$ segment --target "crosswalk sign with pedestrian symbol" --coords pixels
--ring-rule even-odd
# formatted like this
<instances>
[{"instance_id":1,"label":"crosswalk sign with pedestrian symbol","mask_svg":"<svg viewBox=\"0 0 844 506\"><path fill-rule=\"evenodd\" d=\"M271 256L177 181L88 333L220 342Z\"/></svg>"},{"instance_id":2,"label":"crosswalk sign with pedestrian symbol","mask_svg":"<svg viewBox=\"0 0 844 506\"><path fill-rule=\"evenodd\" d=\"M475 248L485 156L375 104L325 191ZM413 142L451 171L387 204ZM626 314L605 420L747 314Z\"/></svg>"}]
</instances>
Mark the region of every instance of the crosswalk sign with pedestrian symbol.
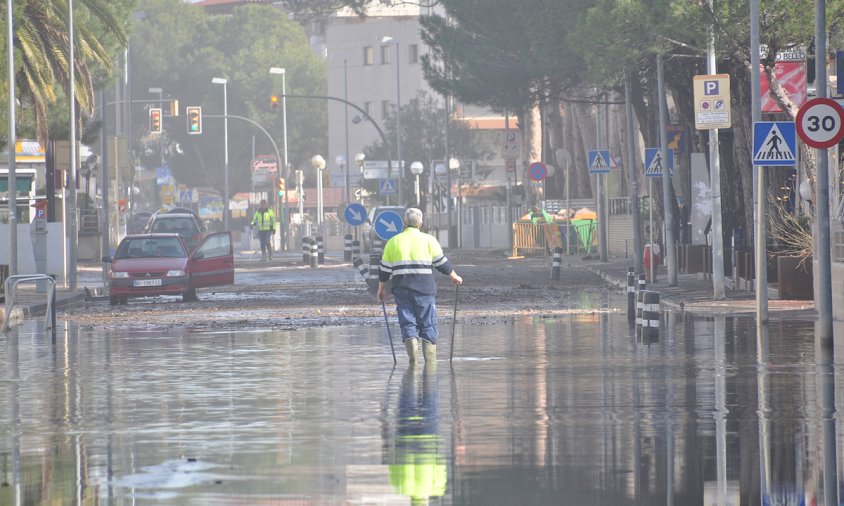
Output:
<instances>
[{"instance_id":1,"label":"crosswalk sign with pedestrian symbol","mask_svg":"<svg viewBox=\"0 0 844 506\"><path fill-rule=\"evenodd\" d=\"M674 176L674 153L673 149L667 149L667 163L662 158L661 148L646 148L645 153L645 176L650 177L661 177L664 171L664 168L667 166L670 175Z\"/></svg>"},{"instance_id":2,"label":"crosswalk sign with pedestrian symbol","mask_svg":"<svg viewBox=\"0 0 844 506\"><path fill-rule=\"evenodd\" d=\"M588 153L588 170L590 174L604 174L610 172L610 154L609 150L590 150Z\"/></svg>"},{"instance_id":3,"label":"crosswalk sign with pedestrian symbol","mask_svg":"<svg viewBox=\"0 0 844 506\"><path fill-rule=\"evenodd\" d=\"M791 166L796 165L796 127L794 122L755 122L753 140L753 166Z\"/></svg>"}]
</instances>

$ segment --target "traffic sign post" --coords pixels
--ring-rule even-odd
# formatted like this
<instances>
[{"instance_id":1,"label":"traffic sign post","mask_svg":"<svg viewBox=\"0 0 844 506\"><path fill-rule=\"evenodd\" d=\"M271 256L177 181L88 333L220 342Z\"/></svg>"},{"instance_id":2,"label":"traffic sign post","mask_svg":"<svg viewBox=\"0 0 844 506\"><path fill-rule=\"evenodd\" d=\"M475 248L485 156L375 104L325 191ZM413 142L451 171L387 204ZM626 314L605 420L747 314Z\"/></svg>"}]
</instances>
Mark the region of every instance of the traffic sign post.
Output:
<instances>
[{"instance_id":1,"label":"traffic sign post","mask_svg":"<svg viewBox=\"0 0 844 506\"><path fill-rule=\"evenodd\" d=\"M790 122L755 122L753 137L753 166L792 166L796 164L796 133L795 124Z\"/></svg>"},{"instance_id":2,"label":"traffic sign post","mask_svg":"<svg viewBox=\"0 0 844 506\"><path fill-rule=\"evenodd\" d=\"M674 176L674 151L671 149L667 149L667 154L668 158L667 163L662 160L661 148L646 148L645 153L645 169L644 174L648 177L661 177L665 167L667 165L670 175Z\"/></svg>"},{"instance_id":3,"label":"traffic sign post","mask_svg":"<svg viewBox=\"0 0 844 506\"><path fill-rule=\"evenodd\" d=\"M373 225L376 235L386 241L399 233L403 230L404 226L402 217L396 211L387 210L378 214Z\"/></svg>"},{"instance_id":4,"label":"traffic sign post","mask_svg":"<svg viewBox=\"0 0 844 506\"><path fill-rule=\"evenodd\" d=\"M729 74L715 74L711 75L698 75L693 77L695 125L697 130L731 128L731 109L730 78Z\"/></svg>"},{"instance_id":5,"label":"traffic sign post","mask_svg":"<svg viewBox=\"0 0 844 506\"><path fill-rule=\"evenodd\" d=\"M356 227L362 225L366 218L366 209L361 203L351 203L346 206L343 213L343 217L348 224Z\"/></svg>"},{"instance_id":6,"label":"traffic sign post","mask_svg":"<svg viewBox=\"0 0 844 506\"><path fill-rule=\"evenodd\" d=\"M610 172L610 154L609 150L590 150L588 153L588 166L590 174L605 174Z\"/></svg>"},{"instance_id":7,"label":"traffic sign post","mask_svg":"<svg viewBox=\"0 0 844 506\"><path fill-rule=\"evenodd\" d=\"M398 180L394 178L390 179L379 179L379 195L393 195L397 193L397 188Z\"/></svg>"},{"instance_id":8,"label":"traffic sign post","mask_svg":"<svg viewBox=\"0 0 844 506\"><path fill-rule=\"evenodd\" d=\"M822 96L809 101L799 109L795 122L798 136L809 146L820 149L825 149L833 146L841 141L844 136L844 125L841 124L844 117L844 109L834 100Z\"/></svg>"}]
</instances>

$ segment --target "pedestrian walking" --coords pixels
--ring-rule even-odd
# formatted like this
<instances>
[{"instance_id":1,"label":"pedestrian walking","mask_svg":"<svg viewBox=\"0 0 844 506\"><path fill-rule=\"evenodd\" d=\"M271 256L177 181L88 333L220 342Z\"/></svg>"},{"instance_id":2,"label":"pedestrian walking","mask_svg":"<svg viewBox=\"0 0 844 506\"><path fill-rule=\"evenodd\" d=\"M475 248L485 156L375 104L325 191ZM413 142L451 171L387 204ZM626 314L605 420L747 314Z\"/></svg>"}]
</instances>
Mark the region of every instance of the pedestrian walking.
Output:
<instances>
[{"instance_id":1,"label":"pedestrian walking","mask_svg":"<svg viewBox=\"0 0 844 506\"><path fill-rule=\"evenodd\" d=\"M261 200L259 207L254 216L250 226L257 227L262 255L262 260L272 259L273 252L272 241L272 236L275 232L275 216L273 211L268 208L267 200Z\"/></svg>"},{"instance_id":2,"label":"pedestrian walking","mask_svg":"<svg viewBox=\"0 0 844 506\"><path fill-rule=\"evenodd\" d=\"M379 303L386 299L386 283L392 279L392 293L395 299L402 338L405 345L410 362L414 363L417 359L418 341L422 340L424 360L428 363L434 364L436 360L436 345L438 334L436 311L436 284L433 271L435 267L440 273L449 276L455 285L461 285L463 280L454 270L451 263L447 258L436 238L420 231L423 220L422 211L416 208L408 208L404 218L405 229L390 239L385 246L381 262L378 288L376 296Z\"/></svg>"}]
</instances>

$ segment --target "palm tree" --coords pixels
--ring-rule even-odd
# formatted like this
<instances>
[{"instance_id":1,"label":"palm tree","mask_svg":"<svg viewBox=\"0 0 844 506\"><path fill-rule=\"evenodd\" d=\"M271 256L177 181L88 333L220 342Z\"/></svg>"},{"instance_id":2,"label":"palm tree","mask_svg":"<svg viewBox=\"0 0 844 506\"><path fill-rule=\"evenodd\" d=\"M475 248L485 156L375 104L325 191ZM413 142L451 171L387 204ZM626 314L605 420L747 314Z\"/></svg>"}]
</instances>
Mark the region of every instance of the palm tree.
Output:
<instances>
[{"instance_id":1,"label":"palm tree","mask_svg":"<svg viewBox=\"0 0 844 506\"><path fill-rule=\"evenodd\" d=\"M37 139L43 143L47 138L47 110L57 99L57 86L67 91L69 87L69 67L68 4L67 0L26 0L23 6L16 9L14 44L18 59L15 82L19 92L19 99L22 105L32 107ZM76 83L76 106L91 114L94 106L94 87L91 71L94 66L110 71L112 56L95 33L90 23L75 23L75 60L73 64ZM114 37L118 44L125 46L127 42L126 32L122 22L118 19L109 0L78 0L87 9L88 18L98 22L104 34ZM80 18L80 10L76 8L75 20Z\"/></svg>"}]
</instances>

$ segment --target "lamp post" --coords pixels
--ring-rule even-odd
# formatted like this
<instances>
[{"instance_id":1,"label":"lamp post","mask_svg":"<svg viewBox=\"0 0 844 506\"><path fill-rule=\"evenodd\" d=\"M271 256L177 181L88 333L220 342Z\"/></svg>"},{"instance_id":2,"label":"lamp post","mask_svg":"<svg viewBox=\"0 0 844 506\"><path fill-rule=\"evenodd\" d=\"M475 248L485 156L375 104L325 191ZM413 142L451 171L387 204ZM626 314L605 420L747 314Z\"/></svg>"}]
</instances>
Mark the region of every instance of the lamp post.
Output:
<instances>
[{"instance_id":1,"label":"lamp post","mask_svg":"<svg viewBox=\"0 0 844 506\"><path fill-rule=\"evenodd\" d=\"M230 230L229 203L229 186L228 167L229 163L228 148L228 124L227 101L227 79L223 78L215 77L211 79L213 84L223 84L224 118L224 196L223 200L224 206L223 210L224 226L226 230Z\"/></svg>"},{"instance_id":2,"label":"lamp post","mask_svg":"<svg viewBox=\"0 0 844 506\"><path fill-rule=\"evenodd\" d=\"M283 127L283 161L281 161L281 173L280 177L288 178L288 154L286 100L286 69L278 67L271 67L269 71L272 74L280 74L282 77L282 105ZM286 189L283 196L285 209L284 211L285 217L289 217L289 204ZM282 233L282 241L286 250L286 240L287 234L285 229ZM284 220L282 223L286 223Z\"/></svg>"},{"instance_id":3,"label":"lamp post","mask_svg":"<svg viewBox=\"0 0 844 506\"><path fill-rule=\"evenodd\" d=\"M457 193L456 208L458 220L456 226L456 235L454 247L460 247L462 242L462 219L461 187L460 172L459 173L460 165L459 159L453 158L449 158L448 163L448 173L450 176L453 171L456 172L457 180ZM452 197L451 192L451 182L449 182L449 201ZM449 212L449 218L451 215Z\"/></svg>"},{"instance_id":4,"label":"lamp post","mask_svg":"<svg viewBox=\"0 0 844 506\"><path fill-rule=\"evenodd\" d=\"M358 152L354 158L355 162L359 169L360 173L360 177L359 184L362 190L363 186L363 168L366 156L363 152ZM362 200L362 194L361 197Z\"/></svg>"},{"instance_id":5,"label":"lamp post","mask_svg":"<svg viewBox=\"0 0 844 506\"><path fill-rule=\"evenodd\" d=\"M432 197L431 202L430 216L433 216L435 210L436 210L433 197L434 193L434 187L433 180L437 179L437 199L440 206L443 204L442 198L443 198L442 192L440 184L442 176L446 175L445 163L439 163L434 166L433 171L436 177L429 177L429 190ZM438 227L442 225L442 214L443 210L441 206L440 213L437 214L438 218L437 225ZM449 209L448 199L445 200L445 212L448 213ZM451 222L450 217L447 222L449 227L447 233L450 235Z\"/></svg>"},{"instance_id":6,"label":"lamp post","mask_svg":"<svg viewBox=\"0 0 844 506\"><path fill-rule=\"evenodd\" d=\"M73 7L73 0L68 0L68 30L69 52L68 59L70 118L70 189L68 197L68 206L71 214L67 217L69 247L67 283L70 290L77 290L78 228L77 192L76 188L78 156L77 151L75 70L75 41ZM14 155L15 146L11 144L8 148L11 159ZM10 197L14 194L16 204L16 187L14 193L10 193ZM10 44L8 52L12 52Z\"/></svg>"},{"instance_id":7,"label":"lamp post","mask_svg":"<svg viewBox=\"0 0 844 506\"><path fill-rule=\"evenodd\" d=\"M401 106L400 83L400 49L398 40L390 36L386 36L381 39L382 43L393 42L396 47L396 137L396 152L398 163L398 182L397 186L398 196L398 204L402 205L403 200L402 183L404 174L401 150L401 115L400 110ZM388 178L392 177L388 173Z\"/></svg>"},{"instance_id":8,"label":"lamp post","mask_svg":"<svg viewBox=\"0 0 844 506\"><path fill-rule=\"evenodd\" d=\"M321 236L323 232L323 194L322 181L323 171L326 166L326 160L320 155L314 155L311 160L311 164L317 171L317 223Z\"/></svg>"},{"instance_id":9,"label":"lamp post","mask_svg":"<svg viewBox=\"0 0 844 506\"><path fill-rule=\"evenodd\" d=\"M7 83L8 89L7 116L8 122L7 143L9 155L8 159L9 227L8 247L9 251L9 275L17 275L17 257L17 194L15 147L16 143L16 120L15 73L14 50L7 50L7 60L8 66ZM12 0L6 0L7 35L7 48L14 48L14 13Z\"/></svg>"},{"instance_id":10,"label":"lamp post","mask_svg":"<svg viewBox=\"0 0 844 506\"><path fill-rule=\"evenodd\" d=\"M414 161L410 166L410 170L415 176L415 186L414 186L416 198L416 203L417 207L421 205L420 192L420 180L419 175L423 172L424 168L423 164L418 161Z\"/></svg>"}]
</instances>

